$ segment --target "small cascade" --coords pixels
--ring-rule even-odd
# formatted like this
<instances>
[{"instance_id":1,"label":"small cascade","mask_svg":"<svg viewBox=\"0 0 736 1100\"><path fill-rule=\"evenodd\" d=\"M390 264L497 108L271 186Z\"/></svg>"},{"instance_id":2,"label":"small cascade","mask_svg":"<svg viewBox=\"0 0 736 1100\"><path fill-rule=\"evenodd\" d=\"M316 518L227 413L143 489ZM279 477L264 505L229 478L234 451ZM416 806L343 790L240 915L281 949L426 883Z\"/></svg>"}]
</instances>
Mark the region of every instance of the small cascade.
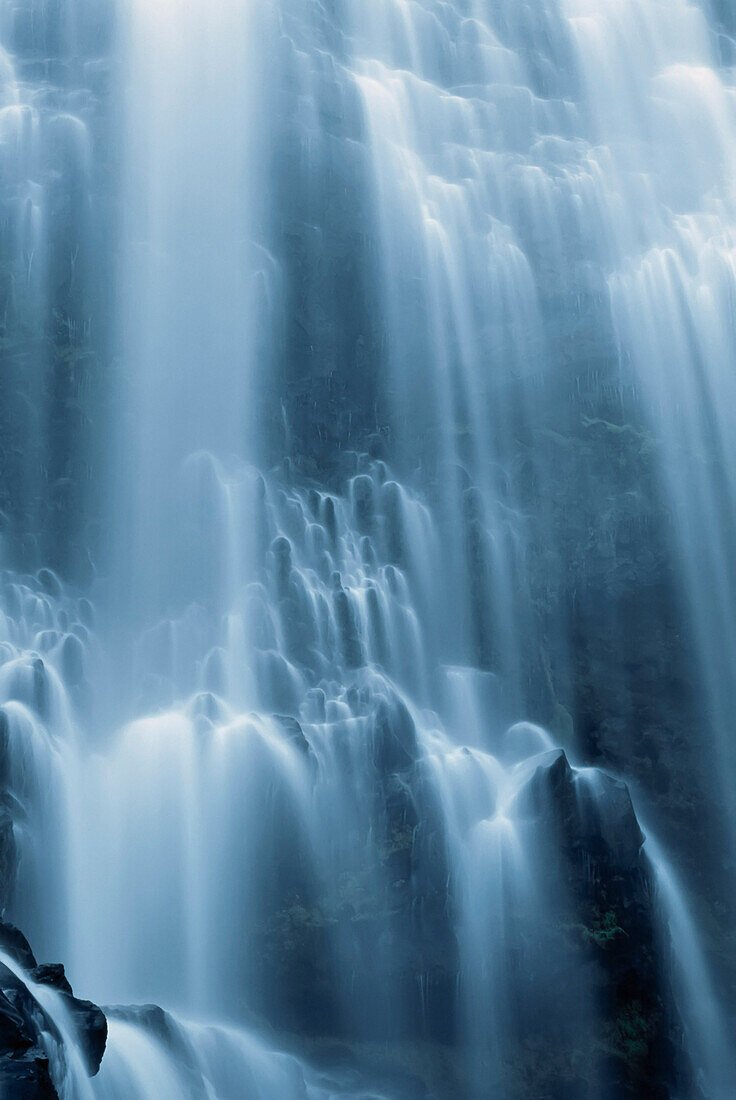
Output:
<instances>
[{"instance_id":1,"label":"small cascade","mask_svg":"<svg viewBox=\"0 0 736 1100\"><path fill-rule=\"evenodd\" d=\"M237 1100L245 1094L257 1100L269 1100L277 1096L289 1100L329 1100L336 1095L357 1100L387 1100L383 1093L361 1086L357 1082L323 1074L305 1067L296 1057L270 1048L254 1034L229 1028L187 1024L167 1015L164 1019L162 1034L129 1020L123 1011L120 1018L112 1017L105 1064L94 1084L94 1100L151 1100L154 1096L166 1100L198 1100L202 1097Z\"/></svg>"},{"instance_id":2,"label":"small cascade","mask_svg":"<svg viewBox=\"0 0 736 1100\"><path fill-rule=\"evenodd\" d=\"M357 1100L386 1100L378 1093L336 1080L306 1068L297 1058L271 1048L253 1034L229 1028L184 1023L158 1009L110 1009L103 1066L90 1066L84 1054L84 1039L61 992L29 977L12 957L0 952L0 983L37 1029L38 1043L48 1057L50 1078L59 1100L174 1100L203 1097L236 1100L246 1091L255 1100L269 1100L277 1095L285 1100L327 1100L339 1089L339 1095ZM11 982L3 982L3 972L11 974Z\"/></svg>"},{"instance_id":3,"label":"small cascade","mask_svg":"<svg viewBox=\"0 0 736 1100\"><path fill-rule=\"evenodd\" d=\"M62 964L37 965L28 942L19 930L6 922L0 922L0 933L3 949L0 953L0 1005L3 1023L2 1042L5 1055L0 1073L3 1095L69 1098L79 1097L92 1099L93 1091L89 1081L98 1071L106 1047L107 1027L105 1016L97 1006L74 997Z\"/></svg>"}]
</instances>

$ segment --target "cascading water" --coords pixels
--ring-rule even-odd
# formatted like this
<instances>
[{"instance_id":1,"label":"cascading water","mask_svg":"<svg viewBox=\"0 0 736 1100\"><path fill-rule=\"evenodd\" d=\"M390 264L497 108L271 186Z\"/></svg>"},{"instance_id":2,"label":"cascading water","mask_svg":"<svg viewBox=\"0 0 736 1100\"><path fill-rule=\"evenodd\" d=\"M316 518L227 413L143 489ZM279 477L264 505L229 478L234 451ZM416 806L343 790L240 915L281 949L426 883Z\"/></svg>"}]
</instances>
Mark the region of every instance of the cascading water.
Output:
<instances>
[{"instance_id":1,"label":"cascading water","mask_svg":"<svg viewBox=\"0 0 736 1100\"><path fill-rule=\"evenodd\" d=\"M76 991L108 1007L108 1047L95 1077L79 1056L85 1040L62 995L9 952L0 959L0 992L23 1009L64 1099L415 1097L727 1100L736 1081L731 1045L733 864L727 851L733 824L731 556L736 553L728 433L732 379L734 45L724 15L689 0L381 0L374 3L124 0L109 4L1 2L3 105L0 124L4 393L2 497L6 570L0 579L0 904L44 957L63 959ZM649 828L645 844L624 779L685 866L676 877Z\"/></svg>"},{"instance_id":2,"label":"cascading water","mask_svg":"<svg viewBox=\"0 0 736 1100\"><path fill-rule=\"evenodd\" d=\"M341 1083L318 1074L307 1074L295 1058L269 1050L258 1038L241 1031L183 1024L157 1010L154 1027L148 1027L130 1014L110 1015L104 1065L95 1080L91 1082L83 1054L79 1047L76 1025L60 993L28 978L13 959L0 953L0 967L31 1001L43 1020L43 1042L53 1069L53 1080L61 1100L143 1100L154 1096L166 1100L179 1100L183 1097L219 1096L228 1097L247 1095L259 1100L277 1096L306 1100L328 1100L336 1088L343 1097L356 1096L349 1082ZM377 1093L372 1100L382 1100Z\"/></svg>"}]
</instances>

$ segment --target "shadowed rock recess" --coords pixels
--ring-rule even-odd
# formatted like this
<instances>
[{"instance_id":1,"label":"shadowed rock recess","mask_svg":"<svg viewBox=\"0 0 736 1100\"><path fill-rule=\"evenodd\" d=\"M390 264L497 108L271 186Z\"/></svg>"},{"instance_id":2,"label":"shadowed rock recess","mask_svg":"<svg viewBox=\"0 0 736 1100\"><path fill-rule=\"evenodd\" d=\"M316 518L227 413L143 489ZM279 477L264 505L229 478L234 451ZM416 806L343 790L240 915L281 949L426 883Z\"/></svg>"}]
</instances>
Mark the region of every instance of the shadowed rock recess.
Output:
<instances>
[{"instance_id":1,"label":"shadowed rock recess","mask_svg":"<svg viewBox=\"0 0 736 1100\"><path fill-rule=\"evenodd\" d=\"M736 437L736 189L736 21L724 0L0 0L0 1099L36 1100L731 1100L736 1094Z\"/></svg>"}]
</instances>

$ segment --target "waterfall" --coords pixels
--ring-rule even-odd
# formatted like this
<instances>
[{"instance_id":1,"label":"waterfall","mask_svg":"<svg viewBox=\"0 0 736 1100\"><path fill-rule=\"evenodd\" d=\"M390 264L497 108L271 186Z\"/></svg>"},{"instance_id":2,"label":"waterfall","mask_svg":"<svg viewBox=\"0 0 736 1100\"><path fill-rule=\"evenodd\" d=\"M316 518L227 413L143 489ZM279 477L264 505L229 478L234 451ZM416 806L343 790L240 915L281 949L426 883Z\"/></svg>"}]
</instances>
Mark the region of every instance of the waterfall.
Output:
<instances>
[{"instance_id":1,"label":"waterfall","mask_svg":"<svg viewBox=\"0 0 736 1100\"><path fill-rule=\"evenodd\" d=\"M242 1097L244 1088L256 1100L280 1096L288 1100L325 1100L339 1087L341 1096L356 1096L349 1083L332 1082L318 1073L308 1077L296 1059L267 1047L262 1041L246 1032L188 1024L158 1012L157 1034L121 1013L119 1019L111 1012L104 1066L95 1078L89 1079L81 1054L75 1025L59 993L29 979L13 959L0 953L0 965L9 971L33 1001L42 1021L42 1038L51 1062L53 1081L61 1100L143 1100L155 1096L165 1100L177 1100L181 1097ZM375 1092L372 1100L382 1100Z\"/></svg>"},{"instance_id":2,"label":"waterfall","mask_svg":"<svg viewBox=\"0 0 736 1100\"><path fill-rule=\"evenodd\" d=\"M0 554L0 948L10 919L42 958L62 960L76 992L104 1006L108 1049L92 1078L82 1056L84 1036L60 992L8 951L0 959L14 1003L61 1100L254 1097L515 1100L524 1096L725 1100L733 1092L735 764L729 732L734 695L732 384L736 31L718 5L694 0L266 0L57 0L0 0Z\"/></svg>"}]
</instances>

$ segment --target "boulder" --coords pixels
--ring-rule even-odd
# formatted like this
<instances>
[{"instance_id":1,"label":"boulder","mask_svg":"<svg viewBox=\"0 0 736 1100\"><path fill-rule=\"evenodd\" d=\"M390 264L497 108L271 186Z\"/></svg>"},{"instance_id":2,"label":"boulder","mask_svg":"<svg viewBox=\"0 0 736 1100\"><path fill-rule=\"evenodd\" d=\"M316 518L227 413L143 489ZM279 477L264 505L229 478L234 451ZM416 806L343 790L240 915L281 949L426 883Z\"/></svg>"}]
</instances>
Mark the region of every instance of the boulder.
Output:
<instances>
[{"instance_id":1,"label":"boulder","mask_svg":"<svg viewBox=\"0 0 736 1100\"><path fill-rule=\"evenodd\" d=\"M597 769L573 770L563 750L549 750L521 766L533 771L517 797L516 804L522 815L537 818L556 830L561 844L570 851L585 852L592 858L629 869L636 864L645 839L638 822L627 785Z\"/></svg>"},{"instance_id":2,"label":"boulder","mask_svg":"<svg viewBox=\"0 0 736 1100\"><path fill-rule=\"evenodd\" d=\"M51 1079L48 1058L30 1033L23 1015L4 993L0 992L0 1095L11 1100L59 1100Z\"/></svg>"},{"instance_id":3,"label":"boulder","mask_svg":"<svg viewBox=\"0 0 736 1100\"><path fill-rule=\"evenodd\" d=\"M55 1092L43 1092L45 1078L48 1074L48 1062L42 1048L41 1032L55 1032L55 1025L26 984L8 967L0 964L0 1080L27 1082L28 1090L34 1084L40 1092L18 1092L18 1097L55 1096ZM101 1009L90 1002L75 997L61 964L38 965L28 942L20 930L6 922L0 922L0 949L28 974L28 983L50 987L60 995L75 1027L90 1076L94 1076L99 1070L107 1039L107 1021ZM23 1068L19 1069L18 1051L22 1053Z\"/></svg>"},{"instance_id":4,"label":"boulder","mask_svg":"<svg viewBox=\"0 0 736 1100\"><path fill-rule=\"evenodd\" d=\"M545 955L557 966L558 1007L564 1004L565 973L586 973L600 1014L587 1039L594 1054L591 1062L600 1080L608 1081L616 1098L652 1097L661 1100L672 1095L700 1096L681 1053L685 1046L668 974L661 968L661 948L655 886L642 849L644 838L626 784L595 768L573 769L563 751L545 752L521 766L529 774L516 799L516 810L533 837L544 890L561 898L562 907L549 930ZM574 1024L576 1041L580 1043L586 1027L583 1019Z\"/></svg>"},{"instance_id":5,"label":"boulder","mask_svg":"<svg viewBox=\"0 0 736 1100\"><path fill-rule=\"evenodd\" d=\"M308 741L298 720L292 716L274 715L274 721L278 726L285 739L301 753L307 756L311 754L311 748Z\"/></svg>"},{"instance_id":6,"label":"boulder","mask_svg":"<svg viewBox=\"0 0 736 1100\"><path fill-rule=\"evenodd\" d=\"M29 971L37 966L31 947L22 932L12 924L4 921L0 921L0 949L9 956L25 970Z\"/></svg>"},{"instance_id":7,"label":"boulder","mask_svg":"<svg viewBox=\"0 0 736 1100\"><path fill-rule=\"evenodd\" d=\"M91 1002L75 997L62 964L46 964L35 967L28 975L36 984L49 986L61 994L77 1031L91 1077L98 1072L105 1048L107 1036L107 1022L104 1014L100 1008Z\"/></svg>"}]
</instances>

